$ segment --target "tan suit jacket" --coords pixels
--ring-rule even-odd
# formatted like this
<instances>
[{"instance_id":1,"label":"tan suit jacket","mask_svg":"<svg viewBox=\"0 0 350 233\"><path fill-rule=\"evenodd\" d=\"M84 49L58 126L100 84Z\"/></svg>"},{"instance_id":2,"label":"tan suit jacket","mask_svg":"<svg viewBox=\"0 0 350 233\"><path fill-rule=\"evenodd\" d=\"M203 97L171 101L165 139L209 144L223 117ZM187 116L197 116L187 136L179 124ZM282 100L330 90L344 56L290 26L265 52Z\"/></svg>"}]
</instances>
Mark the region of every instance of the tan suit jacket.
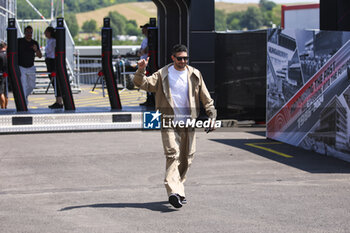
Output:
<instances>
[{"instance_id":1,"label":"tan suit jacket","mask_svg":"<svg viewBox=\"0 0 350 233\"><path fill-rule=\"evenodd\" d=\"M155 98L156 108L161 112L163 117L167 118L168 117L172 118L174 114L174 104L172 99L169 85L168 74L168 68L174 64L169 64L156 72L152 75L148 77L145 76L145 70L138 69L135 74L134 80L134 84L140 88L146 91L155 93ZM192 119L196 119L198 117L200 109L200 101L201 101L209 118L216 119L216 110L214 106L214 102L209 93L205 84L202 76L199 70L187 65L186 68L188 71L188 85L189 89L188 97L189 95L190 114Z\"/></svg>"}]
</instances>

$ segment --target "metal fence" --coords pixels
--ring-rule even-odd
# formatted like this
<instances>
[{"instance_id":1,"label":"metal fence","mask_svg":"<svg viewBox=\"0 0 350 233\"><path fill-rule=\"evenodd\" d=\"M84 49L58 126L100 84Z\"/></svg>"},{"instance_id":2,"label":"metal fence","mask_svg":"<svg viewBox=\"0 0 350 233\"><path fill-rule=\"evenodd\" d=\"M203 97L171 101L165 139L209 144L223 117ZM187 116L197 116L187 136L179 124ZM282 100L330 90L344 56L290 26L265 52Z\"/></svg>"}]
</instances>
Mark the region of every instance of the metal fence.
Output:
<instances>
[{"instance_id":1,"label":"metal fence","mask_svg":"<svg viewBox=\"0 0 350 233\"><path fill-rule=\"evenodd\" d=\"M0 0L0 40L3 41L7 41L7 29L6 31L8 24L8 18L12 18L16 16L16 0Z\"/></svg>"},{"instance_id":2,"label":"metal fence","mask_svg":"<svg viewBox=\"0 0 350 233\"><path fill-rule=\"evenodd\" d=\"M102 81L100 77L100 80L98 74L102 69L102 58L83 57L79 57L79 54L76 54L76 60L78 65L76 71L78 75L80 83L87 84L95 84L96 82L101 85Z\"/></svg>"},{"instance_id":3,"label":"metal fence","mask_svg":"<svg viewBox=\"0 0 350 233\"><path fill-rule=\"evenodd\" d=\"M96 86L98 84L103 84L103 77L101 73L99 73L102 69L102 57L80 57L77 54L76 60L78 70L77 71L77 75L80 83L87 84L92 84ZM135 71L131 71L127 69L125 59L121 58L113 60L112 64L116 81L119 88L128 89L134 89L133 79Z\"/></svg>"},{"instance_id":4,"label":"metal fence","mask_svg":"<svg viewBox=\"0 0 350 233\"><path fill-rule=\"evenodd\" d=\"M47 40L44 34L45 29L49 26L56 27L56 21L47 20L39 19L18 19L18 29L23 32L25 27L29 25L33 27L33 39L36 40L41 48L45 48ZM75 50L75 46L74 41L65 22L66 34L66 62L68 75L70 75L72 88L79 88L79 79L77 78L75 70L77 70L76 60L74 56ZM41 50L44 52L44 49Z\"/></svg>"}]
</instances>

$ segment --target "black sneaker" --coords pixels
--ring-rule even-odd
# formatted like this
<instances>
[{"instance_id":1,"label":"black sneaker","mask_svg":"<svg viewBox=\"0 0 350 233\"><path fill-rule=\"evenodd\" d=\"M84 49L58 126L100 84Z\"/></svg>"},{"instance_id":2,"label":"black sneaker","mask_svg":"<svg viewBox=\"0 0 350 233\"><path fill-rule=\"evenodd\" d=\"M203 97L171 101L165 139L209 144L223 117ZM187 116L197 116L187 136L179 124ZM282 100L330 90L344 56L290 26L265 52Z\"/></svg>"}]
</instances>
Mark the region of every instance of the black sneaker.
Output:
<instances>
[{"instance_id":1,"label":"black sneaker","mask_svg":"<svg viewBox=\"0 0 350 233\"><path fill-rule=\"evenodd\" d=\"M169 197L169 202L173 207L177 208L181 208L182 206L182 204L180 196L177 194L171 194Z\"/></svg>"},{"instance_id":2,"label":"black sneaker","mask_svg":"<svg viewBox=\"0 0 350 233\"><path fill-rule=\"evenodd\" d=\"M147 100L146 102L138 104L141 106L147 106L148 104Z\"/></svg>"},{"instance_id":3,"label":"black sneaker","mask_svg":"<svg viewBox=\"0 0 350 233\"><path fill-rule=\"evenodd\" d=\"M51 108L49 109L59 109L63 108L63 104L60 104L56 102L56 103L53 104L47 107Z\"/></svg>"},{"instance_id":4,"label":"black sneaker","mask_svg":"<svg viewBox=\"0 0 350 233\"><path fill-rule=\"evenodd\" d=\"M141 106L152 107L156 106L155 105L155 104L149 101L147 101L143 103L138 104Z\"/></svg>"},{"instance_id":5,"label":"black sneaker","mask_svg":"<svg viewBox=\"0 0 350 233\"><path fill-rule=\"evenodd\" d=\"M187 204L187 201L185 197L180 196L181 203L183 204Z\"/></svg>"}]
</instances>

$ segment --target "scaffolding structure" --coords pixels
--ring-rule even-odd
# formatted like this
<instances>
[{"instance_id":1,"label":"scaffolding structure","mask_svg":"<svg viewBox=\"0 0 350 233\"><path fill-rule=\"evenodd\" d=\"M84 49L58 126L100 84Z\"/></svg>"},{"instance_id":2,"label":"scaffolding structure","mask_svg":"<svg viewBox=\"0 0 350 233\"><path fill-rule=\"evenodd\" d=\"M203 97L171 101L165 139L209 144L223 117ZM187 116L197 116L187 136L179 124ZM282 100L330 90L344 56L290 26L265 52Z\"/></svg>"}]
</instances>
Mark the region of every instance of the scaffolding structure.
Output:
<instances>
[{"instance_id":1,"label":"scaffolding structure","mask_svg":"<svg viewBox=\"0 0 350 233\"><path fill-rule=\"evenodd\" d=\"M2 41L6 41L7 39L7 31L6 31L8 24L8 18L12 18L16 17L16 11L17 1L15 0L0 0L0 40Z\"/></svg>"},{"instance_id":2,"label":"scaffolding structure","mask_svg":"<svg viewBox=\"0 0 350 233\"><path fill-rule=\"evenodd\" d=\"M26 26L31 25L33 29L33 39L37 41L42 48L44 48L46 44L46 39L44 35L44 32L47 26L52 25L50 26L56 27L56 22L55 18L58 16L64 17L64 0L52 0L47 2L51 2L51 19L46 19L40 11L32 4L30 0L25 0L27 4L29 10L33 10L37 13L38 17L35 19L19 19L17 16L17 0L0 0L0 41L4 41L7 42L7 36L8 18L16 18L17 38L23 37L23 31ZM79 89L79 81L77 81L78 78L76 74L77 67L76 66L74 54L75 54L75 43L65 22L66 34L66 64L71 83L73 89ZM56 11L54 8L56 2Z\"/></svg>"}]
</instances>

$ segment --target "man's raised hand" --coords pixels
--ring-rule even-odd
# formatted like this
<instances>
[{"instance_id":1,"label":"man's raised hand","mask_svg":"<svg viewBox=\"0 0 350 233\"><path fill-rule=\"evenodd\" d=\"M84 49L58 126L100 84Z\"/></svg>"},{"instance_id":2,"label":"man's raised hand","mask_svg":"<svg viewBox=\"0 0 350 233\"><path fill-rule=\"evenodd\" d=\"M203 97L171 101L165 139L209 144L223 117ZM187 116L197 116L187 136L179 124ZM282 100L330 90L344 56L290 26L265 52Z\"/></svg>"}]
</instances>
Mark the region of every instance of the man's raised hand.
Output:
<instances>
[{"instance_id":1,"label":"man's raised hand","mask_svg":"<svg viewBox=\"0 0 350 233\"><path fill-rule=\"evenodd\" d=\"M139 69L145 69L147 66L149 60L149 56L147 59L148 60L142 59L141 59L137 62L138 68Z\"/></svg>"}]
</instances>

